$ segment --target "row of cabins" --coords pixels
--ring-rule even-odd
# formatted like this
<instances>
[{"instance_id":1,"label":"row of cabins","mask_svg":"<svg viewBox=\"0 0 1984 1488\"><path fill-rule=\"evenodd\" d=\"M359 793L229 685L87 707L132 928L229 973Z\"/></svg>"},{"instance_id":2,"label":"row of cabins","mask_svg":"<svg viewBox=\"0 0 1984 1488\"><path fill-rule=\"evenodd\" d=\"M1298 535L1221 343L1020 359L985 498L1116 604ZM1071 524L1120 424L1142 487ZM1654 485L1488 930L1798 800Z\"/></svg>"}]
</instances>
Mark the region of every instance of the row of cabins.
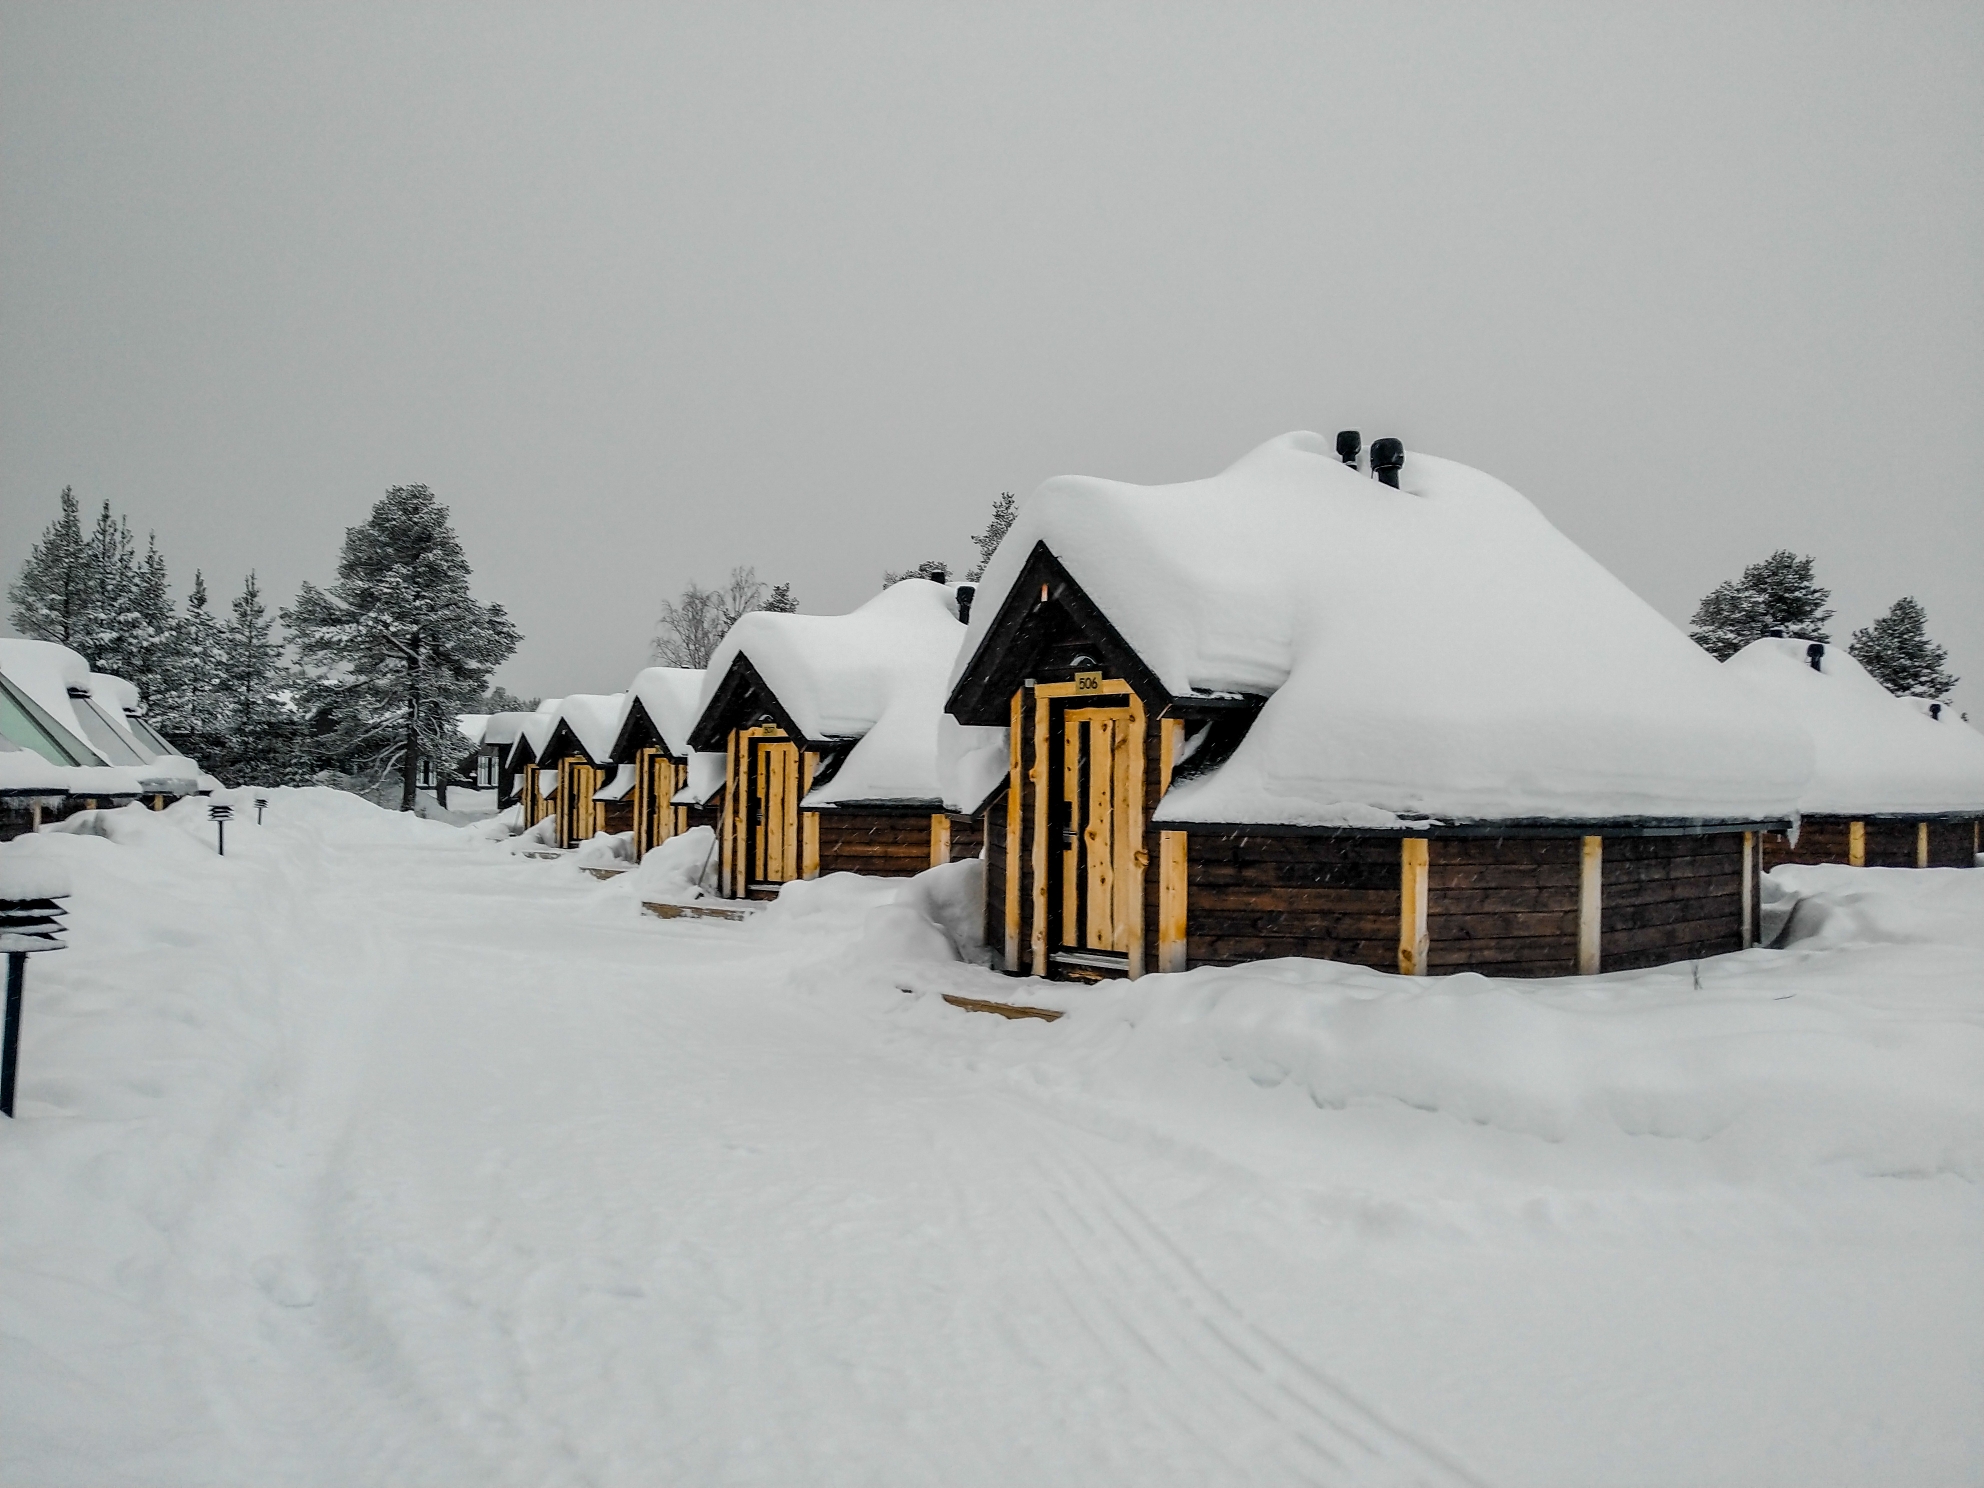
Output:
<instances>
[{"instance_id":1,"label":"row of cabins","mask_svg":"<svg viewBox=\"0 0 1984 1488\"><path fill-rule=\"evenodd\" d=\"M603 830L634 831L643 850L694 819L719 833L721 893L738 899L774 896L785 881L844 869L893 875L982 854L986 940L1007 972L1083 980L1294 954L1415 973L1467 970L1535 977L1648 966L1740 949L1758 938L1761 873L1781 861L1974 865L1984 804L1984 738L1941 706L1892 698L1839 649L1770 637L1719 665L1497 479L1381 440L1367 466L1356 435L1273 439L1214 478L1155 488L1072 476L1048 482L1025 506L976 588L907 579L847 616L745 615L702 673L646 672L625 695L572 699L520 722L509 763L528 822L553 813L564 846Z\"/></svg>"},{"instance_id":2,"label":"row of cabins","mask_svg":"<svg viewBox=\"0 0 1984 1488\"><path fill-rule=\"evenodd\" d=\"M182 796L211 789L217 784L147 723L138 689L123 679L91 671L81 655L58 644L24 639L0 639L0 840L9 839L80 811L140 802L157 809Z\"/></svg>"}]
</instances>

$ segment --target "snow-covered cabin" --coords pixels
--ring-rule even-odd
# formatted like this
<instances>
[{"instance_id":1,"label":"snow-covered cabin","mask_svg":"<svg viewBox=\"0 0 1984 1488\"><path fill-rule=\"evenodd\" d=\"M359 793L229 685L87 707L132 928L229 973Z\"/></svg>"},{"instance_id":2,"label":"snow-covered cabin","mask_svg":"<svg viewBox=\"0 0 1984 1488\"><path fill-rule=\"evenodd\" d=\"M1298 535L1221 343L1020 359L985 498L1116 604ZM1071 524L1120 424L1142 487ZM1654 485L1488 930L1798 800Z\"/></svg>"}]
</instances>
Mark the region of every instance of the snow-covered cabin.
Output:
<instances>
[{"instance_id":1,"label":"snow-covered cabin","mask_svg":"<svg viewBox=\"0 0 1984 1488\"><path fill-rule=\"evenodd\" d=\"M550 739L563 698L550 698L542 701L532 713L516 715L516 732L504 758L505 779L514 783L515 802L520 806L521 824L527 830L553 813L555 800L557 770L541 768L540 759Z\"/></svg>"},{"instance_id":2,"label":"snow-covered cabin","mask_svg":"<svg viewBox=\"0 0 1984 1488\"><path fill-rule=\"evenodd\" d=\"M689 743L699 707L704 674L701 669L650 667L637 674L628 685L611 752L616 771L631 771L633 845L637 860L666 839L697 824L719 828L725 758L719 753L697 753Z\"/></svg>"},{"instance_id":3,"label":"snow-covered cabin","mask_svg":"<svg viewBox=\"0 0 1984 1488\"><path fill-rule=\"evenodd\" d=\"M91 672L81 656L61 645L27 639L0 639L0 835L9 836L78 810L141 801L154 808L202 788L198 767L144 722L138 690L125 679Z\"/></svg>"},{"instance_id":4,"label":"snow-covered cabin","mask_svg":"<svg viewBox=\"0 0 1984 1488\"><path fill-rule=\"evenodd\" d=\"M1500 481L1466 466L1384 442L1389 483L1338 457L1337 441L1297 432L1271 440L1211 478L1153 488L1079 476L1051 479L1027 502L986 570L946 704L961 728L945 750L949 805L987 813L987 937L1011 972L1091 978L1299 954L1397 970L1543 975L1643 966L1740 948L1755 938L1759 834L1788 824L1810 769L1811 746L1794 723L1749 707L1735 679Z\"/></svg>"},{"instance_id":5,"label":"snow-covered cabin","mask_svg":"<svg viewBox=\"0 0 1984 1488\"><path fill-rule=\"evenodd\" d=\"M612 767L612 747L624 694L568 694L560 702L544 744L536 752L540 772L556 771L551 807L556 816L558 845L569 849L600 833L631 830L631 770L623 780Z\"/></svg>"},{"instance_id":6,"label":"snow-covered cabin","mask_svg":"<svg viewBox=\"0 0 1984 1488\"><path fill-rule=\"evenodd\" d=\"M690 741L696 750L724 753L726 782L721 836L723 891L731 897L774 896L783 882L840 870L900 877L979 851L969 822L955 822L944 810L937 760L938 733L949 670L964 632L955 588L923 578L898 581L851 613L835 616L758 612L741 616L711 659Z\"/></svg>"},{"instance_id":7,"label":"snow-covered cabin","mask_svg":"<svg viewBox=\"0 0 1984 1488\"><path fill-rule=\"evenodd\" d=\"M478 788L497 791L499 808L506 808L517 803L519 796L512 758L517 740L523 729L525 720L535 716L530 712L506 711L488 715L480 730L480 746L477 752L475 769Z\"/></svg>"},{"instance_id":8,"label":"snow-covered cabin","mask_svg":"<svg viewBox=\"0 0 1984 1488\"><path fill-rule=\"evenodd\" d=\"M1797 832L1771 832L1764 840L1764 865L1828 862L1891 867L1974 867L1984 812L1984 737L1945 702L1892 696L1844 648L1793 637L1766 637L1753 642L1723 663L1758 703L1795 718L1809 732L1815 748L1814 770L1799 798Z\"/></svg>"}]
</instances>

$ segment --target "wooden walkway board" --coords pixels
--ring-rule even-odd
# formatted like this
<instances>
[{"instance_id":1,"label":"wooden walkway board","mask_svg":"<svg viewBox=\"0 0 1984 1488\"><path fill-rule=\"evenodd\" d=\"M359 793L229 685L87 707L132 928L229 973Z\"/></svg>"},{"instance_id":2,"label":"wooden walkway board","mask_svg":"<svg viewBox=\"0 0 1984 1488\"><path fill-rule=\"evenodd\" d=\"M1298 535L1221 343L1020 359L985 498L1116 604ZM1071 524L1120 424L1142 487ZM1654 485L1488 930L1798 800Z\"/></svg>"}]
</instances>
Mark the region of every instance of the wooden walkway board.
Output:
<instances>
[{"instance_id":1,"label":"wooden walkway board","mask_svg":"<svg viewBox=\"0 0 1984 1488\"><path fill-rule=\"evenodd\" d=\"M647 913L662 919L687 918L705 918L738 921L748 919L753 911L740 908L711 906L699 904L675 904L643 902L642 909Z\"/></svg>"},{"instance_id":2,"label":"wooden walkway board","mask_svg":"<svg viewBox=\"0 0 1984 1488\"><path fill-rule=\"evenodd\" d=\"M1063 1011L966 997L946 993L940 994L946 1003L964 1010L994 1014L1009 1019L1032 1018L1052 1022L1064 1016Z\"/></svg>"}]
</instances>

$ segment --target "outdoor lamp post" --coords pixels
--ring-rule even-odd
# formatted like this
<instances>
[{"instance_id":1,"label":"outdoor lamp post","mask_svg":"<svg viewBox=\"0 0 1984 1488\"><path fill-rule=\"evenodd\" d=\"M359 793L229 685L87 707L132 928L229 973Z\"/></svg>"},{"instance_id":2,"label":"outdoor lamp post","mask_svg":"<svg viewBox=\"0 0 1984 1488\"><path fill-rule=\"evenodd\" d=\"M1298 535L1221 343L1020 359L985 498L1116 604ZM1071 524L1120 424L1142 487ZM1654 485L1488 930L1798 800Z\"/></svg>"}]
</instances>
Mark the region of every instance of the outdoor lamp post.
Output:
<instances>
[{"instance_id":1,"label":"outdoor lamp post","mask_svg":"<svg viewBox=\"0 0 1984 1488\"><path fill-rule=\"evenodd\" d=\"M261 825L263 820L263 813L268 803L267 798L259 796L253 799L257 815L257 825Z\"/></svg>"},{"instance_id":2,"label":"outdoor lamp post","mask_svg":"<svg viewBox=\"0 0 1984 1488\"><path fill-rule=\"evenodd\" d=\"M61 918L66 912L57 901L67 897L66 892L53 892L33 897L0 897L0 948L7 956L7 976L3 1038L0 1042L0 1116L13 1117L26 958L30 954L67 948L59 937Z\"/></svg>"},{"instance_id":3,"label":"outdoor lamp post","mask_svg":"<svg viewBox=\"0 0 1984 1488\"><path fill-rule=\"evenodd\" d=\"M233 815L232 807L224 804L212 804L209 808L209 817L216 824L217 832L218 855L225 856L225 824Z\"/></svg>"}]
</instances>

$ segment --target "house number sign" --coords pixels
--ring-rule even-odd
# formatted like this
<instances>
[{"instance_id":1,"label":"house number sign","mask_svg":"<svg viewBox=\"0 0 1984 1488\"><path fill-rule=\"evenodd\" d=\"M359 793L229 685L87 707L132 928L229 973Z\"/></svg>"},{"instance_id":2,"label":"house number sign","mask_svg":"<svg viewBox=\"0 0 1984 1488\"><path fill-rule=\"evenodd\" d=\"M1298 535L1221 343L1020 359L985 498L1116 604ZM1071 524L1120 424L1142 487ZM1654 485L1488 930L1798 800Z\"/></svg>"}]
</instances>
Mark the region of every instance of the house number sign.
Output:
<instances>
[{"instance_id":1,"label":"house number sign","mask_svg":"<svg viewBox=\"0 0 1984 1488\"><path fill-rule=\"evenodd\" d=\"M1102 673L1098 671L1077 672L1075 676L1075 689L1077 693L1100 693L1102 683Z\"/></svg>"}]
</instances>

